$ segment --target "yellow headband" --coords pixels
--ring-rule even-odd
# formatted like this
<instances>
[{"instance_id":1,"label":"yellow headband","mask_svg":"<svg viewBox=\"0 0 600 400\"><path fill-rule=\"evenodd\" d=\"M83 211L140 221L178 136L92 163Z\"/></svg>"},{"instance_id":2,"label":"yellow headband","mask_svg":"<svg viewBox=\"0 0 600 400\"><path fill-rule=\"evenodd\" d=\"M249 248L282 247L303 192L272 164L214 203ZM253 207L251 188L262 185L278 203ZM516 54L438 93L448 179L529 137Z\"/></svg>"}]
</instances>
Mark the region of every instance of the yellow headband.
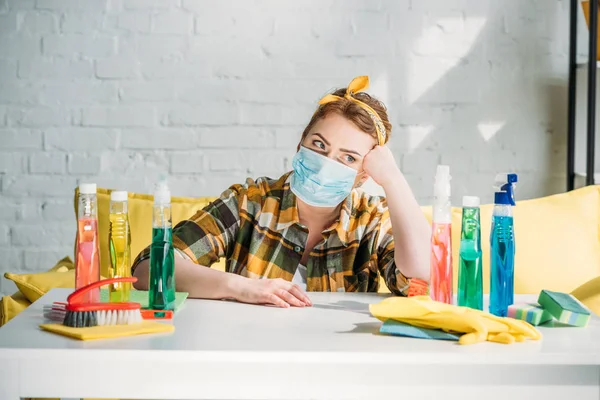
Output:
<instances>
[{"instance_id":1,"label":"yellow headband","mask_svg":"<svg viewBox=\"0 0 600 400\"><path fill-rule=\"evenodd\" d=\"M387 133L383 123L377 112L365 103L353 97L353 94L358 93L367 89L369 85L369 80L368 76L360 76L355 78L354 78L348 86L346 93L343 98L347 99L357 104L366 111L373 121L377 132L378 140L380 147L385 144L387 137ZM319 105L323 105L332 102L338 101L342 99L341 97L330 94L328 94L319 101Z\"/></svg>"}]
</instances>

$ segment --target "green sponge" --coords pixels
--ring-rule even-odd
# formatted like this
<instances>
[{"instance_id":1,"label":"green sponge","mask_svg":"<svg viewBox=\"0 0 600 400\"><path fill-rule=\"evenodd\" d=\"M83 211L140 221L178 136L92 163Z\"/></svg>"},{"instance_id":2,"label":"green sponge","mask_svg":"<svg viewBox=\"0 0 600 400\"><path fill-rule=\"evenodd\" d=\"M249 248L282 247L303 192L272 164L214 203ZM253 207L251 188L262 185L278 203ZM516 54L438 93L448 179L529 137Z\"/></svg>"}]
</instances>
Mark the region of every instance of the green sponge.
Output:
<instances>
[{"instance_id":1,"label":"green sponge","mask_svg":"<svg viewBox=\"0 0 600 400\"><path fill-rule=\"evenodd\" d=\"M538 305L533 303L529 304L514 304L509 306L508 309L507 316L514 319L518 319L526 321L535 326L543 324L553 319L553 317L549 312Z\"/></svg>"},{"instance_id":2,"label":"green sponge","mask_svg":"<svg viewBox=\"0 0 600 400\"><path fill-rule=\"evenodd\" d=\"M591 317L591 312L580 302L573 296L569 294L544 290L542 290L538 299L538 303L554 317L559 322L570 325L580 327L586 327Z\"/></svg>"}]
</instances>

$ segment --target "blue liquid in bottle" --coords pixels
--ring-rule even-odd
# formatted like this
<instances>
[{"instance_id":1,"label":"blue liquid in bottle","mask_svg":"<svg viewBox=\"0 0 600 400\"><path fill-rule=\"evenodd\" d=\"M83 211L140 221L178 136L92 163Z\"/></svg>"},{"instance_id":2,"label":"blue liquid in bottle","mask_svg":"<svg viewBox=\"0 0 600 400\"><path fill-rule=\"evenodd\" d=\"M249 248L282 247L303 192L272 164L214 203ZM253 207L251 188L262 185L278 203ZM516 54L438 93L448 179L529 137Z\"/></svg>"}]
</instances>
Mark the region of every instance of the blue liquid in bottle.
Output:
<instances>
[{"instance_id":1,"label":"blue liquid in bottle","mask_svg":"<svg viewBox=\"0 0 600 400\"><path fill-rule=\"evenodd\" d=\"M491 239L490 259L491 263L490 280L490 313L497 316L506 317L508 306L514 303L514 269L515 247L512 216L502 216L494 215L493 220Z\"/></svg>"},{"instance_id":2,"label":"blue liquid in bottle","mask_svg":"<svg viewBox=\"0 0 600 400\"><path fill-rule=\"evenodd\" d=\"M489 313L501 317L507 316L508 307L514 303L515 244L513 208L516 204L514 194L514 189L518 178L515 173L497 174L496 179L494 201L490 239L490 296Z\"/></svg>"}]
</instances>

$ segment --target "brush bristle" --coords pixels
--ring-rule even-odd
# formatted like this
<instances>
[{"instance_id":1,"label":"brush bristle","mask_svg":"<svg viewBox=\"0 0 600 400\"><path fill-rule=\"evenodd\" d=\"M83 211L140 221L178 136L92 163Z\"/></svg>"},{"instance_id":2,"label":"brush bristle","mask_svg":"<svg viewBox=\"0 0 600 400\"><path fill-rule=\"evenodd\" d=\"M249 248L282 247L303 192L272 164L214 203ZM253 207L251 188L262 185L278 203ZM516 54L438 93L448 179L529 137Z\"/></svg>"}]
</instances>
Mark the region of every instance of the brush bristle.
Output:
<instances>
[{"instance_id":1,"label":"brush bristle","mask_svg":"<svg viewBox=\"0 0 600 400\"><path fill-rule=\"evenodd\" d=\"M60 305L44 305L43 310L43 314L44 318L55 321L63 322L66 314L65 307Z\"/></svg>"},{"instance_id":2,"label":"brush bristle","mask_svg":"<svg viewBox=\"0 0 600 400\"><path fill-rule=\"evenodd\" d=\"M67 311L64 319L63 324L70 327L86 327L101 326L124 325L129 325L142 322L142 318L140 310L112 310L90 311L81 312Z\"/></svg>"}]
</instances>

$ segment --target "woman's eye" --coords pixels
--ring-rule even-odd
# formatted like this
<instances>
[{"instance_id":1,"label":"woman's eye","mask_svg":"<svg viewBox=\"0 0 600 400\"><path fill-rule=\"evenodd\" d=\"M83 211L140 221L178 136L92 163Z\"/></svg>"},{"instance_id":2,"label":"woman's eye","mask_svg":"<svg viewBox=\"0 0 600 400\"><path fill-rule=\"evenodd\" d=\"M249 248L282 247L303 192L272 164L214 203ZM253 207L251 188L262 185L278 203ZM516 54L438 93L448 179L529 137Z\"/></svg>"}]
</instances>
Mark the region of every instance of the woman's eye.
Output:
<instances>
[{"instance_id":1,"label":"woman's eye","mask_svg":"<svg viewBox=\"0 0 600 400\"><path fill-rule=\"evenodd\" d=\"M357 160L352 156L348 155L346 155L345 158L346 162L351 163L352 163Z\"/></svg>"},{"instance_id":2,"label":"woman's eye","mask_svg":"<svg viewBox=\"0 0 600 400\"><path fill-rule=\"evenodd\" d=\"M314 145L319 148L322 149L326 148L325 147L324 143L319 140L314 140L313 142L313 146Z\"/></svg>"}]
</instances>

